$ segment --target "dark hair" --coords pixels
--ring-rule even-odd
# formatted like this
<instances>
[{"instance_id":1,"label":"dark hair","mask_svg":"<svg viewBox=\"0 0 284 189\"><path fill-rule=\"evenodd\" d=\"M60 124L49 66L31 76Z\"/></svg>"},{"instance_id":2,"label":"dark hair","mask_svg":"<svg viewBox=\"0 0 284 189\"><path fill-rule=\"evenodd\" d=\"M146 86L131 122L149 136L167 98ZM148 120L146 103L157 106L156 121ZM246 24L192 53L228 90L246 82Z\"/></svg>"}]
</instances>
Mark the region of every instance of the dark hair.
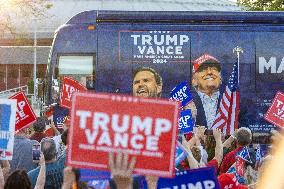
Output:
<instances>
[{"instance_id":1,"label":"dark hair","mask_svg":"<svg viewBox=\"0 0 284 189\"><path fill-rule=\"evenodd\" d=\"M66 129L66 131L65 129L61 135L61 140L65 146L67 145L68 131L68 129Z\"/></svg>"},{"instance_id":2,"label":"dark hair","mask_svg":"<svg viewBox=\"0 0 284 189\"><path fill-rule=\"evenodd\" d=\"M38 117L36 121L33 125L34 131L38 132L42 132L46 129L45 128L48 121L46 117L42 116L43 117Z\"/></svg>"},{"instance_id":3,"label":"dark hair","mask_svg":"<svg viewBox=\"0 0 284 189\"><path fill-rule=\"evenodd\" d=\"M154 74L155 80L157 84L161 86L163 85L162 78L158 72L152 68L148 67L140 67L133 72L133 76L132 78L134 79L137 73L144 71L148 71Z\"/></svg>"},{"instance_id":4,"label":"dark hair","mask_svg":"<svg viewBox=\"0 0 284 189\"><path fill-rule=\"evenodd\" d=\"M212 160L215 156L215 153L216 141L213 135L206 135L205 142L204 140L205 149L208 155L208 161Z\"/></svg>"},{"instance_id":5,"label":"dark hair","mask_svg":"<svg viewBox=\"0 0 284 189\"><path fill-rule=\"evenodd\" d=\"M252 136L251 132L248 128L242 127L238 129L236 137L237 141L237 144L240 146L246 146L250 144L252 140Z\"/></svg>"},{"instance_id":6,"label":"dark hair","mask_svg":"<svg viewBox=\"0 0 284 189\"><path fill-rule=\"evenodd\" d=\"M57 151L56 150L56 145L53 139L49 138L43 138L41 141L41 150L44 155L45 160L48 161L52 160L52 159L56 158Z\"/></svg>"},{"instance_id":7,"label":"dark hair","mask_svg":"<svg viewBox=\"0 0 284 189\"><path fill-rule=\"evenodd\" d=\"M16 170L10 174L5 183L4 188L5 189L32 189L31 181L30 180L25 170Z\"/></svg>"}]
</instances>

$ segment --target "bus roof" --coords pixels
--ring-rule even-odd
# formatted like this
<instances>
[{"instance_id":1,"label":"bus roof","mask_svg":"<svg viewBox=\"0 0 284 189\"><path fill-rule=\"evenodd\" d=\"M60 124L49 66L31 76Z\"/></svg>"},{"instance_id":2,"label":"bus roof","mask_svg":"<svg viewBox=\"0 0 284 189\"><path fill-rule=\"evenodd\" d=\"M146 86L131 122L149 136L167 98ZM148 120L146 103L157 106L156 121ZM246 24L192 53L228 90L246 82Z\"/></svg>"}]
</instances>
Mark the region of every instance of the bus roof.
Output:
<instances>
[{"instance_id":1,"label":"bus roof","mask_svg":"<svg viewBox=\"0 0 284 189\"><path fill-rule=\"evenodd\" d=\"M140 22L169 23L189 23L200 22L204 23L209 22L221 22L244 23L272 23L279 24L284 23L284 12L232 12L210 11L198 11L188 12L166 11L168 12L160 11L95 11L88 11L82 12L76 15L69 20L66 24L92 24L102 22Z\"/></svg>"}]
</instances>

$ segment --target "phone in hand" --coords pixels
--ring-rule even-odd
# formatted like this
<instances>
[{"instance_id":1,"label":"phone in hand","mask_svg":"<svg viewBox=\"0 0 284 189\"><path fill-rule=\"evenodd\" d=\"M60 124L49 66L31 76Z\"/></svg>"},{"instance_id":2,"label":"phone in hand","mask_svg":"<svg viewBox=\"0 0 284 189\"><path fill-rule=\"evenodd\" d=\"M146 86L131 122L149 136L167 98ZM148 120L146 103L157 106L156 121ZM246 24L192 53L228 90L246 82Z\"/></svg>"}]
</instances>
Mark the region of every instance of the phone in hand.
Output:
<instances>
[{"instance_id":1,"label":"phone in hand","mask_svg":"<svg viewBox=\"0 0 284 189\"><path fill-rule=\"evenodd\" d=\"M40 159L41 150L40 149L40 144L33 144L32 149L32 153L33 161L39 161Z\"/></svg>"}]
</instances>

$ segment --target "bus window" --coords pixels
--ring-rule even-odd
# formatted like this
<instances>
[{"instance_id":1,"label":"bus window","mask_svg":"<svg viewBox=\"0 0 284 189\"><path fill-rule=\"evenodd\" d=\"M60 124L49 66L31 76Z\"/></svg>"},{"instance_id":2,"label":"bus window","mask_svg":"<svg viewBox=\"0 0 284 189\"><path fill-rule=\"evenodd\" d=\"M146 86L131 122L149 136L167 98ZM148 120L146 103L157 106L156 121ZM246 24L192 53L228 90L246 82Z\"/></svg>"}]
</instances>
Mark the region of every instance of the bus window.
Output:
<instances>
[{"instance_id":1,"label":"bus window","mask_svg":"<svg viewBox=\"0 0 284 189\"><path fill-rule=\"evenodd\" d=\"M94 89L95 87L95 56L93 55L80 55L82 56L76 55L60 55L58 59L58 63L55 70L55 75L56 75L55 79L57 79L59 83L58 85L60 88L62 79L65 76L72 78L79 82L85 86L89 89ZM52 96L59 96L55 94L55 90L52 91ZM54 103L55 99L53 99ZM57 92L60 93L60 91Z\"/></svg>"}]
</instances>

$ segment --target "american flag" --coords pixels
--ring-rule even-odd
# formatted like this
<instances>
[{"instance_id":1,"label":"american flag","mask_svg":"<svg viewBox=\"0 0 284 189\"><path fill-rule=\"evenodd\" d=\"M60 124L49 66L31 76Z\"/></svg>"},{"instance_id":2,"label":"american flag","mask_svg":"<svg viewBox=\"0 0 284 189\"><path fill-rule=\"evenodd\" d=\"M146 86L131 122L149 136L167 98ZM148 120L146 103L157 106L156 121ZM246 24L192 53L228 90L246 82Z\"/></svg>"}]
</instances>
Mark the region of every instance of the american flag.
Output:
<instances>
[{"instance_id":1,"label":"american flag","mask_svg":"<svg viewBox=\"0 0 284 189\"><path fill-rule=\"evenodd\" d=\"M235 129L237 129L238 123L239 103L239 90L238 83L239 85L238 76L238 62L236 62L233 67L233 70L229 78L229 81L225 91L223 94L217 114L215 118L215 120L212 127L213 129L217 128L221 129L224 134L233 134Z\"/></svg>"}]
</instances>

